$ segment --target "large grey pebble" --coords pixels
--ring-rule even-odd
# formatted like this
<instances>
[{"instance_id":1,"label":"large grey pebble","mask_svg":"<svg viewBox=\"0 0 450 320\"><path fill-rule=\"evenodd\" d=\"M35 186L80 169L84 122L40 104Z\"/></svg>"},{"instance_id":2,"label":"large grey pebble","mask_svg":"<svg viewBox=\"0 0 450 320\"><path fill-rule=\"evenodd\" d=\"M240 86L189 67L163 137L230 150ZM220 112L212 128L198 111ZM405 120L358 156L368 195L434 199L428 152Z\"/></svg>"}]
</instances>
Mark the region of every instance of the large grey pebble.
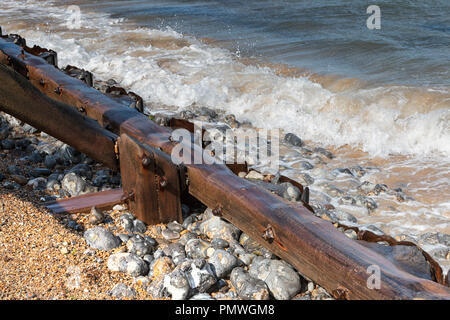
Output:
<instances>
[{"instance_id":1,"label":"large grey pebble","mask_svg":"<svg viewBox=\"0 0 450 320\"><path fill-rule=\"evenodd\" d=\"M102 227L95 227L84 232L84 237L88 244L90 246L97 249L107 251L111 250L120 246L121 242L120 239L113 234L109 231Z\"/></svg>"},{"instance_id":2,"label":"large grey pebble","mask_svg":"<svg viewBox=\"0 0 450 320\"><path fill-rule=\"evenodd\" d=\"M264 281L251 276L241 267L238 267L233 269L231 273L230 279L237 292L240 297L244 299L257 300L268 300L270 295L268 288Z\"/></svg>"},{"instance_id":3,"label":"large grey pebble","mask_svg":"<svg viewBox=\"0 0 450 320\"><path fill-rule=\"evenodd\" d=\"M214 216L207 220L203 221L200 225L200 229L202 233L207 235L210 239L217 238L221 238L228 241L238 240L241 232L238 228L216 216Z\"/></svg>"},{"instance_id":4,"label":"large grey pebble","mask_svg":"<svg viewBox=\"0 0 450 320\"><path fill-rule=\"evenodd\" d=\"M124 253L120 252L112 255L108 258L107 265L108 269L112 271L121 272L126 273L134 277L143 276L148 274L148 267L147 263L136 255L132 253Z\"/></svg>"},{"instance_id":5,"label":"large grey pebble","mask_svg":"<svg viewBox=\"0 0 450 320\"><path fill-rule=\"evenodd\" d=\"M127 286L127 285L120 283L116 285L115 285L111 291L110 290L110 294L111 296L119 299L124 298L132 298L136 297L136 291L132 288Z\"/></svg>"},{"instance_id":6,"label":"large grey pebble","mask_svg":"<svg viewBox=\"0 0 450 320\"><path fill-rule=\"evenodd\" d=\"M212 270L217 278L222 278L228 275L238 263L238 261L236 257L228 252L222 249L216 249L212 255L209 260L209 263L213 266Z\"/></svg>"}]
</instances>

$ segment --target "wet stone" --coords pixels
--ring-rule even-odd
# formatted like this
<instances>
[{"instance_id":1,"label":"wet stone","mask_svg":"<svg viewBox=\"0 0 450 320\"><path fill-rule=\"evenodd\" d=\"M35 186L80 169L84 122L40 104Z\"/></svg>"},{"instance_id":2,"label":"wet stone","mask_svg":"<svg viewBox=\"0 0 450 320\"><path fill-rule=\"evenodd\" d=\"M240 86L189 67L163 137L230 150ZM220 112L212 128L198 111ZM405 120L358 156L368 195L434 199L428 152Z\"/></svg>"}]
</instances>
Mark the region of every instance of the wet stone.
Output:
<instances>
[{"instance_id":1,"label":"wet stone","mask_svg":"<svg viewBox=\"0 0 450 320\"><path fill-rule=\"evenodd\" d=\"M332 211L334 215L339 221L348 222L357 223L357 218L355 217L351 214L347 212L340 210L335 209L335 210Z\"/></svg>"},{"instance_id":2,"label":"wet stone","mask_svg":"<svg viewBox=\"0 0 450 320\"><path fill-rule=\"evenodd\" d=\"M273 260L256 257L250 266L249 270L249 274L254 277L263 280L267 285L272 295L278 300L289 300L299 292L301 288L300 278L297 272L289 265L285 262L280 260Z\"/></svg>"},{"instance_id":3,"label":"wet stone","mask_svg":"<svg viewBox=\"0 0 450 320\"><path fill-rule=\"evenodd\" d=\"M149 254L147 254L142 257L142 258L146 263L150 265L154 260L154 256Z\"/></svg>"},{"instance_id":4,"label":"wet stone","mask_svg":"<svg viewBox=\"0 0 450 320\"><path fill-rule=\"evenodd\" d=\"M303 160L303 161L296 162L293 166L294 168L302 170L310 170L314 168L314 167L310 162L306 161Z\"/></svg>"},{"instance_id":5,"label":"wet stone","mask_svg":"<svg viewBox=\"0 0 450 320\"><path fill-rule=\"evenodd\" d=\"M237 267L232 270L230 278L232 284L235 288L240 298L248 300L269 300L269 291L267 286L264 281L258 279L251 276L241 267Z\"/></svg>"},{"instance_id":6,"label":"wet stone","mask_svg":"<svg viewBox=\"0 0 450 320\"><path fill-rule=\"evenodd\" d=\"M329 151L324 148L320 147L315 147L313 151L322 155L323 155L329 159L333 159L335 156Z\"/></svg>"},{"instance_id":7,"label":"wet stone","mask_svg":"<svg viewBox=\"0 0 450 320\"><path fill-rule=\"evenodd\" d=\"M123 243L127 243L127 242L130 238L131 237L127 234L121 233L123 234L119 234L118 236L122 242Z\"/></svg>"},{"instance_id":8,"label":"wet stone","mask_svg":"<svg viewBox=\"0 0 450 320\"><path fill-rule=\"evenodd\" d=\"M300 147L303 145L303 141L296 135L292 133L287 133L284 138L284 142L285 142L294 146Z\"/></svg>"},{"instance_id":9,"label":"wet stone","mask_svg":"<svg viewBox=\"0 0 450 320\"><path fill-rule=\"evenodd\" d=\"M126 273L134 277L143 276L148 273L148 266L145 261L140 258L136 255L132 253L124 253L120 252L112 255L108 259L107 264L108 270L119 272Z\"/></svg>"},{"instance_id":10,"label":"wet stone","mask_svg":"<svg viewBox=\"0 0 450 320\"><path fill-rule=\"evenodd\" d=\"M116 285L115 285L113 289L111 290L109 294L113 297L120 299L123 298L132 298L136 297L136 291L132 288L127 286L127 285L120 283Z\"/></svg>"},{"instance_id":11,"label":"wet stone","mask_svg":"<svg viewBox=\"0 0 450 320\"><path fill-rule=\"evenodd\" d=\"M100 227L96 227L85 231L84 236L85 240L87 241L88 245L96 249L107 251L111 250L120 246L120 239L112 234L112 233L104 228Z\"/></svg>"},{"instance_id":12,"label":"wet stone","mask_svg":"<svg viewBox=\"0 0 450 320\"><path fill-rule=\"evenodd\" d=\"M233 268L237 266L238 262L235 256L226 251L222 249L216 249L212 255L209 260L209 263L213 266L212 270L214 274L217 278L222 278L226 276L231 272Z\"/></svg>"}]
</instances>

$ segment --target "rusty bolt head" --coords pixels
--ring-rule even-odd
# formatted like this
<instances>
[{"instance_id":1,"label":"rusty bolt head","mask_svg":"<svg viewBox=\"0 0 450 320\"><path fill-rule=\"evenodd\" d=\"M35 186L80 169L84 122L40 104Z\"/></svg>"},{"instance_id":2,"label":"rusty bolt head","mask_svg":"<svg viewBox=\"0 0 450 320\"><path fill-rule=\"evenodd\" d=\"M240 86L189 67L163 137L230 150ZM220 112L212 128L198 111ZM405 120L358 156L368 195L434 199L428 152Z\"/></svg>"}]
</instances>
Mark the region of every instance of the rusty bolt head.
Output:
<instances>
[{"instance_id":1,"label":"rusty bolt head","mask_svg":"<svg viewBox=\"0 0 450 320\"><path fill-rule=\"evenodd\" d=\"M275 235L273 227L269 224L264 231L262 236L264 240L268 241L266 242L272 243L275 237Z\"/></svg>"},{"instance_id":2,"label":"rusty bolt head","mask_svg":"<svg viewBox=\"0 0 450 320\"><path fill-rule=\"evenodd\" d=\"M223 207L219 204L212 210L213 215L218 216L222 216L222 211Z\"/></svg>"},{"instance_id":3,"label":"rusty bolt head","mask_svg":"<svg viewBox=\"0 0 450 320\"><path fill-rule=\"evenodd\" d=\"M162 176L159 177L159 182L161 187L164 188L168 185L168 182L166 178Z\"/></svg>"},{"instance_id":4,"label":"rusty bolt head","mask_svg":"<svg viewBox=\"0 0 450 320\"><path fill-rule=\"evenodd\" d=\"M142 160L142 162L141 162L143 167L146 168L150 166L152 162L151 158L150 158L146 156L144 156Z\"/></svg>"}]
</instances>

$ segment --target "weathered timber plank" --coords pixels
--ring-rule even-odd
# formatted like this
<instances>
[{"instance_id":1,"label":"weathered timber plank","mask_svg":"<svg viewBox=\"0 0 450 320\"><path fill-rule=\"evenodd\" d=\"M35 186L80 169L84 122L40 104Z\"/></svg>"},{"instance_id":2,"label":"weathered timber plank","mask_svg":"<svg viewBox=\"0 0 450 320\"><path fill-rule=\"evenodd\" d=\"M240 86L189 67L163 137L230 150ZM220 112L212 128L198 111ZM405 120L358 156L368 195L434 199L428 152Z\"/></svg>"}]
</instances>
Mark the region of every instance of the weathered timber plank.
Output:
<instances>
[{"instance_id":1,"label":"weathered timber plank","mask_svg":"<svg viewBox=\"0 0 450 320\"><path fill-rule=\"evenodd\" d=\"M86 212L90 211L92 207L96 207L100 209L104 210L112 208L116 204L122 203L126 200L126 196L122 189L113 189L115 190L110 190L87 194L79 196L66 199L58 200L51 202L46 203L45 206L55 214L68 213L77 213Z\"/></svg>"},{"instance_id":2,"label":"weathered timber plank","mask_svg":"<svg viewBox=\"0 0 450 320\"><path fill-rule=\"evenodd\" d=\"M267 191L235 176L225 165L187 165L189 181L189 192L210 207L214 208L220 205L223 216L265 246L297 268L299 272L321 285L330 292L344 291L348 299L412 299L416 298L435 299L450 299L450 289L435 282L418 278L400 269L381 255L351 240L337 230L328 222L314 216L301 204L289 204ZM141 142L170 154L175 144L169 140L170 130L159 126L137 111L125 108L99 92L84 85L81 81L68 77L44 62L41 58L31 56L25 53L25 60L20 57L20 49L14 48L4 40L0 39L0 61L8 61L12 58L18 60L18 68L25 68L31 82L38 85L41 79L53 86L58 85L64 87L55 98L77 107L82 106L88 115L115 132L125 133ZM382 277L380 290L367 288L367 280L369 276L366 271L369 265L379 265ZM270 225L275 232L275 240L270 243L263 240L262 233ZM51 92L45 88L39 88L51 96ZM195 152L202 152L197 147Z\"/></svg>"},{"instance_id":3,"label":"weathered timber plank","mask_svg":"<svg viewBox=\"0 0 450 320\"><path fill-rule=\"evenodd\" d=\"M27 123L57 138L62 141L71 145L80 151L116 170L118 169L118 164L114 148L115 146L116 135L100 127L97 122L83 116L71 107L60 102L51 100L40 92L23 77L6 66L0 63L0 110L6 112Z\"/></svg>"}]
</instances>

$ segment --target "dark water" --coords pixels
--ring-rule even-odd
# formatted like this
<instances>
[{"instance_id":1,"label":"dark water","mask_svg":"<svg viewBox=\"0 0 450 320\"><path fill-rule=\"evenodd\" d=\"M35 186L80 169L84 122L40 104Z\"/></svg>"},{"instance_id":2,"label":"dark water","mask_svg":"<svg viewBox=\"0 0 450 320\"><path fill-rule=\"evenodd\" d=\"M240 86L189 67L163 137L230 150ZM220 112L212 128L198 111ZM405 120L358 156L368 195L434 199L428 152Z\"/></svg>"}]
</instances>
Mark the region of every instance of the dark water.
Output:
<instances>
[{"instance_id":1,"label":"dark water","mask_svg":"<svg viewBox=\"0 0 450 320\"><path fill-rule=\"evenodd\" d=\"M202 38L207 37L220 41L226 46L244 56L249 56L272 62L279 62L302 68L307 68L319 73L335 74L383 83L446 86L450 85L450 0L433 1L349 1L300 1L274 1L260 0L238 1L233 0L221 1L193 1L165 0L163 1L95 1L95 5L88 1L81 8L98 9L109 13L114 17L126 17L139 25L154 28L170 27L178 32ZM366 20L371 15L366 13L367 6L377 4L381 10L381 30L371 30L366 27Z\"/></svg>"}]
</instances>

